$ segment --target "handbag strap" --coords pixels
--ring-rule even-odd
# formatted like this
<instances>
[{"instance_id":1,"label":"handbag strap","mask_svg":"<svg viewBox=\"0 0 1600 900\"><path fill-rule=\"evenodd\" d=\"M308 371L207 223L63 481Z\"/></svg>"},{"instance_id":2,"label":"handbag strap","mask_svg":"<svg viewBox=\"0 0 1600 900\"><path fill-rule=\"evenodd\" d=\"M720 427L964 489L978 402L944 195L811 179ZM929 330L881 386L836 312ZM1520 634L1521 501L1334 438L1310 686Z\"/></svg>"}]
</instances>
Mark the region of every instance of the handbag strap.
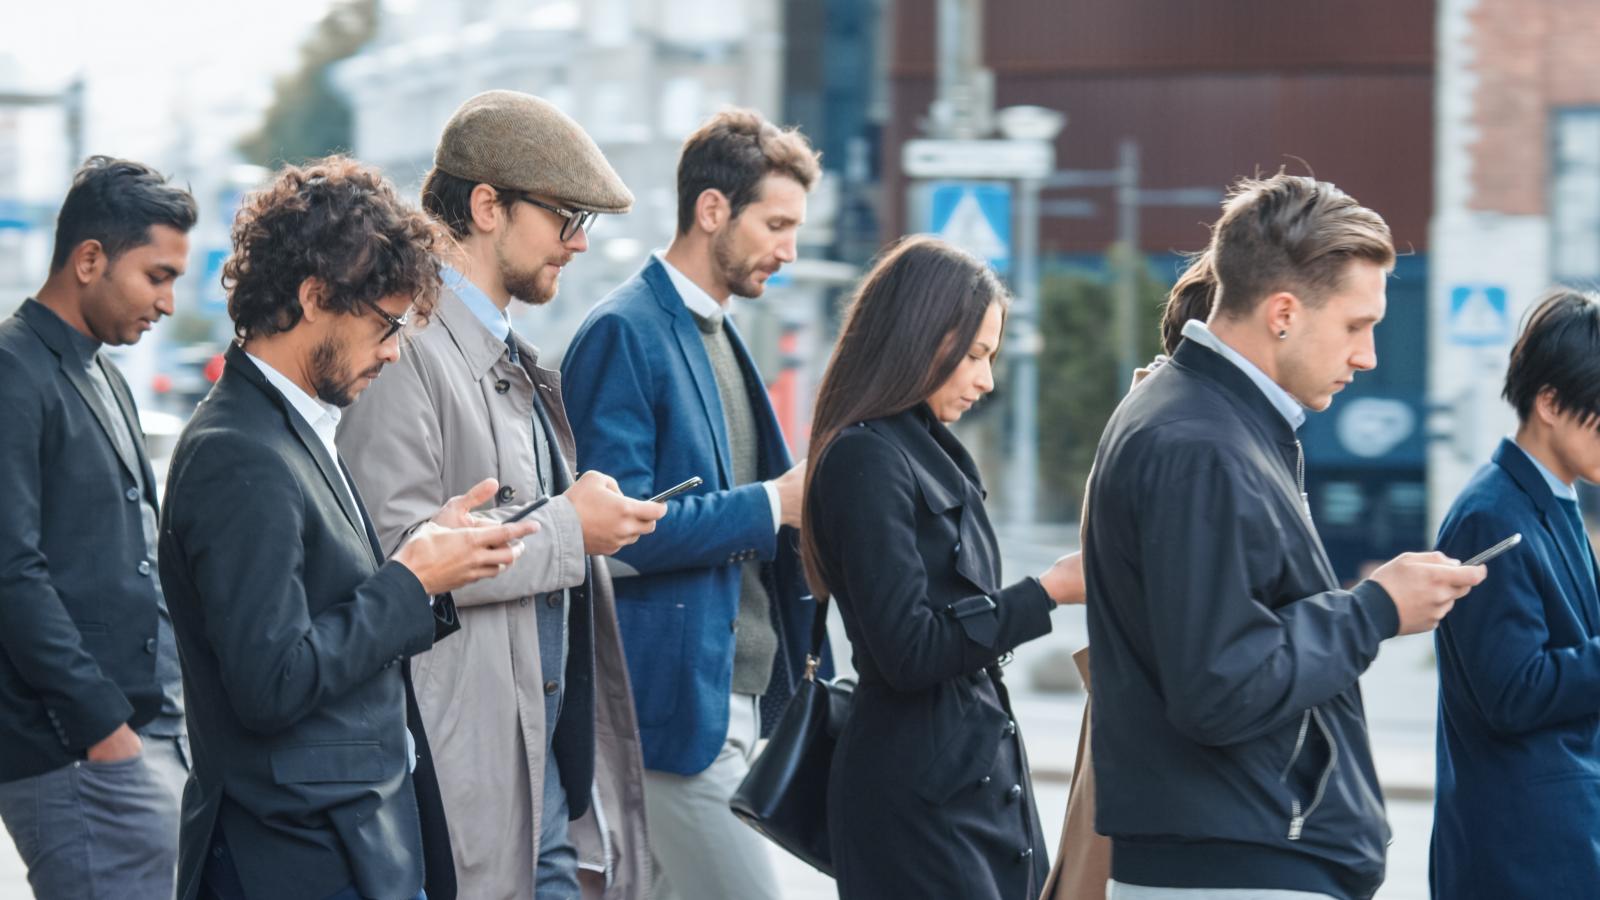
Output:
<instances>
[{"instance_id":1,"label":"handbag strap","mask_svg":"<svg viewBox=\"0 0 1600 900\"><path fill-rule=\"evenodd\" d=\"M813 597L817 607L813 620L810 651L807 656L803 677L807 680L816 680L816 673L821 661L823 643L826 637L826 625L829 602L831 598L827 596L818 601Z\"/></svg>"}]
</instances>

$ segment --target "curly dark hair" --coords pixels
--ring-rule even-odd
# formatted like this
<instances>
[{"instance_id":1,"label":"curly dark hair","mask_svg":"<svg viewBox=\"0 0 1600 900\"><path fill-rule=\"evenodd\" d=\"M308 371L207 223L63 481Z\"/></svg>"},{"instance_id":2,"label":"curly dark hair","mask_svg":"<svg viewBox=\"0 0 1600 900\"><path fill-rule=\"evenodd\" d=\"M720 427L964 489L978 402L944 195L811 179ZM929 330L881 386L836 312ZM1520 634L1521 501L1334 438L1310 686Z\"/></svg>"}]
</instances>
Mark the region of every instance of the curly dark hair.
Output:
<instances>
[{"instance_id":1,"label":"curly dark hair","mask_svg":"<svg viewBox=\"0 0 1600 900\"><path fill-rule=\"evenodd\" d=\"M316 277L330 288L323 305L346 314L360 314L381 298L404 294L413 297L413 317L425 323L437 300L441 267L434 253L441 240L436 226L420 211L407 204L377 170L346 157L334 156L297 166L285 166L270 185L246 197L232 227L233 253L223 267L222 280L235 333L242 341L288 331L298 325L303 312L297 295L304 279Z\"/></svg>"}]
</instances>

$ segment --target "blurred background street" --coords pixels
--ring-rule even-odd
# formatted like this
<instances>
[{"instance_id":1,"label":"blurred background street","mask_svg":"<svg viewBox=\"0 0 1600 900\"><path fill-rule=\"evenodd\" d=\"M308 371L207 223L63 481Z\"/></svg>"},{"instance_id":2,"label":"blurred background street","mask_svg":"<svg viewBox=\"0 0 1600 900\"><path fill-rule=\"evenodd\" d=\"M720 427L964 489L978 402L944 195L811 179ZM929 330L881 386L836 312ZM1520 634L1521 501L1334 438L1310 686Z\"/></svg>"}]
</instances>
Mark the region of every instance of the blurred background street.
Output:
<instances>
[{"instance_id":1,"label":"blurred background street","mask_svg":"<svg viewBox=\"0 0 1600 900\"><path fill-rule=\"evenodd\" d=\"M1076 546L1083 485L1100 431L1135 367L1155 353L1160 303L1235 178L1284 168L1334 182L1387 218L1401 252L1377 344L1380 363L1303 428L1312 511L1340 578L1354 582L1378 560L1429 547L1443 509L1515 420L1497 394L1519 316L1548 283L1600 284L1600 3L1595 0L1217 0L643 0L282 0L269 4L75 0L10 9L0 39L0 316L19 305L46 277L54 215L76 165L90 152L138 158L190 185L202 209L175 316L117 357L137 396L158 468L219 370L218 355L232 337L219 278L238 201L280 165L340 150L378 165L413 199L443 122L462 100L490 87L540 94L582 122L639 199L632 215L602 218L588 252L568 269L554 304L517 310L517 326L554 364L586 310L671 238L677 146L698 123L724 105L746 105L803 130L823 153L824 178L812 199L798 259L737 312L793 448L806 447L811 399L852 287L877 250L903 233L936 232L989 260L1015 291L997 391L959 425L985 474L1011 577L1037 572ZM1430 638L1391 640L1363 681L1376 758L1395 833L1384 900L1425 897L1437 688ZM1058 835L1083 702L1069 654L1086 642L1082 609L1065 609L1051 636L1022 648L1009 670L1051 847ZM785 856L781 863L791 900L832 896L827 880ZM0 839L0 899L29 896L13 847Z\"/></svg>"}]
</instances>

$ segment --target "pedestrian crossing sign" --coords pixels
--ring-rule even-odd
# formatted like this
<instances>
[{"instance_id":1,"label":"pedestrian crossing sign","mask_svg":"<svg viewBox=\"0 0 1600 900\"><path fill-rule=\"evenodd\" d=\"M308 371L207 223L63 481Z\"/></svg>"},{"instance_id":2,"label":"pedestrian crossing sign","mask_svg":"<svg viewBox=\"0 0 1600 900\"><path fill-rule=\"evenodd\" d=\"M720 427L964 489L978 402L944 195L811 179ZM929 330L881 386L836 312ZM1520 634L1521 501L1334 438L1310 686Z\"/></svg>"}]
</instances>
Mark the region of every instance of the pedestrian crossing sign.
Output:
<instances>
[{"instance_id":1,"label":"pedestrian crossing sign","mask_svg":"<svg viewBox=\"0 0 1600 900\"><path fill-rule=\"evenodd\" d=\"M1012 199L1010 186L1004 183L982 182L935 182L930 185L929 209L930 219L928 231L986 261L1001 275L1007 274L1011 258L1012 228Z\"/></svg>"}]
</instances>

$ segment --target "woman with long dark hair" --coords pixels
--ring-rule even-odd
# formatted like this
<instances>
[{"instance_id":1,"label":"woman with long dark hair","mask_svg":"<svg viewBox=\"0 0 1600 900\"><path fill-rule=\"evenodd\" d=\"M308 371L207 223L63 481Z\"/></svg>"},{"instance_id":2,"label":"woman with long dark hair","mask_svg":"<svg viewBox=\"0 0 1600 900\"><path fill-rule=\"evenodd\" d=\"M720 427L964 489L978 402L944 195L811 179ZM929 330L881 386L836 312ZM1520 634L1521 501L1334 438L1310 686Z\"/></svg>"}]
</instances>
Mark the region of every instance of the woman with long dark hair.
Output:
<instances>
[{"instance_id":1,"label":"woman with long dark hair","mask_svg":"<svg viewBox=\"0 0 1600 900\"><path fill-rule=\"evenodd\" d=\"M1039 576L1002 586L999 549L983 506L985 492L972 458L947 427L993 389L992 365L999 349L1008 299L997 277L978 260L934 238L908 238L886 253L867 276L852 303L820 390L815 410L801 542L808 577L816 595L838 599L859 679L854 709L837 744L827 797L832 851L841 900L880 900L891 897L1035 900L1049 870L1023 746L1001 678L1001 660L1013 647L1051 631L1050 612L1060 603L1082 601L1081 580L1066 560Z\"/></svg>"}]
</instances>

